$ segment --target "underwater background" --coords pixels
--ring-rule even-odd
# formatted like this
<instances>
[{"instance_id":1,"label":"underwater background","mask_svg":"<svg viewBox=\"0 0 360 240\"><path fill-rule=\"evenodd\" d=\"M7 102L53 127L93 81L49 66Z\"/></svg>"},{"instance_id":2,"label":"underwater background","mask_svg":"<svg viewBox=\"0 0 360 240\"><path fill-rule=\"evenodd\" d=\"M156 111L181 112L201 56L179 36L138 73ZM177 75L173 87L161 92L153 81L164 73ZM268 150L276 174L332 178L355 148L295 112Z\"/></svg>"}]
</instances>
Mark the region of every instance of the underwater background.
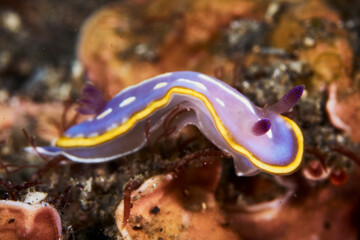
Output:
<instances>
[{"instance_id":1,"label":"underwater background","mask_svg":"<svg viewBox=\"0 0 360 240\"><path fill-rule=\"evenodd\" d=\"M0 239L153 239L157 240L182 239L241 239L245 240L266 239L328 239L360 239L360 46L360 2L347 0L177 0L129 0L125 1L91 0L54 1L48 0L1 0L0 8ZM63 157L53 158L27 152L23 148L49 145L69 128L97 114L103 100L108 101L123 89L160 74L183 70L200 72L215 77L237 89L256 105L262 107L276 103L284 94L297 85L305 85L305 90L300 100L286 116L298 124L304 137L304 155L300 167L290 175L275 175L263 172L252 176L236 176L232 157L219 149L195 127L189 125L176 134L165 131L172 129L163 122L164 134L131 154L112 161L97 164L75 163ZM88 82L94 89L83 91ZM95 104L85 105L94 100Z\"/></svg>"}]
</instances>

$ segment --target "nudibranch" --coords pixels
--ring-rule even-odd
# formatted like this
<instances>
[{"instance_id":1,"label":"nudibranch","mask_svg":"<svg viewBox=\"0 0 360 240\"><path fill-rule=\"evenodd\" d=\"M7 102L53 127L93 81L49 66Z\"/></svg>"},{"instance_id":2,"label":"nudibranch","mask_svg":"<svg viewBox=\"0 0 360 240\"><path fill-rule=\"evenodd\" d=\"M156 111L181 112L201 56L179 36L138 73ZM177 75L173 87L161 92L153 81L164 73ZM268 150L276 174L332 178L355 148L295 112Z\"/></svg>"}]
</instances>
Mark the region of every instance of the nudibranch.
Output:
<instances>
[{"instance_id":1,"label":"nudibranch","mask_svg":"<svg viewBox=\"0 0 360 240\"><path fill-rule=\"evenodd\" d=\"M202 133L219 148L233 157L237 175L251 175L256 173L260 170L273 174L289 174L296 170L302 161L303 151L303 137L300 129L295 122L279 114L289 111L300 98L305 86L297 86L282 97L278 103L262 108L256 106L248 99L232 87L219 80L201 73L187 71L166 73L144 81L134 86L126 88L105 104L102 112L94 117L70 128L61 137L54 141L54 146L36 147L39 153L50 156L62 155L76 162L87 163L98 163L118 158L134 152L144 146L147 141L145 128L150 135L159 135L163 130L162 126L168 114L175 108L183 109L182 113L177 115L172 123L178 131L189 124L197 126Z\"/></svg>"}]
</instances>

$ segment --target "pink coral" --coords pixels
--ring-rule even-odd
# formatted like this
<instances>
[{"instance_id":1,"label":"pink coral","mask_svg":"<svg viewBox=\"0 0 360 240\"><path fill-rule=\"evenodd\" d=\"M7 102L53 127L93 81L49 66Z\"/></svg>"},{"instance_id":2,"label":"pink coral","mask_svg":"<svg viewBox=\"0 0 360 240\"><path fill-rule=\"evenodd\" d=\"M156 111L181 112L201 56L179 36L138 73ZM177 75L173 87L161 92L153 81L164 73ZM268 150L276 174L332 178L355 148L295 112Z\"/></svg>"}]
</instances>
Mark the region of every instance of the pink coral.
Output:
<instances>
[{"instance_id":1,"label":"pink coral","mask_svg":"<svg viewBox=\"0 0 360 240\"><path fill-rule=\"evenodd\" d=\"M239 237L232 231L224 226L225 220L215 199L214 192L218 182L221 169L219 163L213 164L207 162L206 165L200 168L188 168L178 174L172 173L153 177L144 182L132 195L132 207L129 221L127 225L123 225L124 201L121 202L116 211L116 219L117 225L122 235L126 239L205 239L209 240L216 239L239 239Z\"/></svg>"},{"instance_id":2,"label":"pink coral","mask_svg":"<svg viewBox=\"0 0 360 240\"><path fill-rule=\"evenodd\" d=\"M5 200L0 200L0 239L13 240L57 240L62 239L61 230L61 221L56 209L45 203L32 205L21 202Z\"/></svg>"}]
</instances>

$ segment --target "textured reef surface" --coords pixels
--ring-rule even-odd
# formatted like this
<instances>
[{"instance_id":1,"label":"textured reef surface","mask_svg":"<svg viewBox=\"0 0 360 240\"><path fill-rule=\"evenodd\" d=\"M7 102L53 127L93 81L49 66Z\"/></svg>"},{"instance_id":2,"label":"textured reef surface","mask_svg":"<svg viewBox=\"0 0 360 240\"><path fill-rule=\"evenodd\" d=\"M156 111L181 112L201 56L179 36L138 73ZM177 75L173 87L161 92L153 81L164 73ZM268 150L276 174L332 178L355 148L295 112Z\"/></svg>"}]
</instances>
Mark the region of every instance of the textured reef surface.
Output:
<instances>
[{"instance_id":1,"label":"textured reef surface","mask_svg":"<svg viewBox=\"0 0 360 240\"><path fill-rule=\"evenodd\" d=\"M358 239L360 235L360 128L358 124L360 120L360 5L357 1L323 0L288 0L280 1L224 0L170 1L166 0L88 1L58 1L44 0L18 1L2 0L0 6L0 239L39 239L39 228L45 231L48 239L95 239L271 239ZM298 124L304 136L304 159L297 171L287 176L276 176L266 173L241 177L236 176L231 155L224 153L203 136L197 128L189 126L177 132L172 124L180 113L174 110L162 124L164 134L150 137L144 127L145 146L129 155L109 162L93 164L75 163L63 157L52 158L24 151L24 147L47 146L72 126L99 114L106 102L123 89L159 74L183 70L200 72L217 78L230 85L246 96L257 106L264 107L276 102L289 90L298 85L305 85L305 90L300 100L286 116Z\"/></svg>"}]
</instances>

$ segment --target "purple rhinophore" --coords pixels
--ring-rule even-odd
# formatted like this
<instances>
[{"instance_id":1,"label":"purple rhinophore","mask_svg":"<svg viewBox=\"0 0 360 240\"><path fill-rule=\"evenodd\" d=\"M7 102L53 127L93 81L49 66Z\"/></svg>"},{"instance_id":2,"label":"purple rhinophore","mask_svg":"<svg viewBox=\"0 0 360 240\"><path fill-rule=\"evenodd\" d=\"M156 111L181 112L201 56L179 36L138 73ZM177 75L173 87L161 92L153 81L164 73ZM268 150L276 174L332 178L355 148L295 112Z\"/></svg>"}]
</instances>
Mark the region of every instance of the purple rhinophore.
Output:
<instances>
[{"instance_id":1,"label":"purple rhinophore","mask_svg":"<svg viewBox=\"0 0 360 240\"><path fill-rule=\"evenodd\" d=\"M298 102L302 95L305 88L305 86L303 85L299 85L293 88L289 91L275 104L268 107L267 106L267 110L272 112L276 114L280 114L282 113L289 112L296 103Z\"/></svg>"},{"instance_id":2,"label":"purple rhinophore","mask_svg":"<svg viewBox=\"0 0 360 240\"><path fill-rule=\"evenodd\" d=\"M258 121L254 124L252 128L252 132L255 136L259 136L263 135L267 132L268 132L271 126L271 121L269 119L265 118Z\"/></svg>"},{"instance_id":3,"label":"purple rhinophore","mask_svg":"<svg viewBox=\"0 0 360 240\"><path fill-rule=\"evenodd\" d=\"M94 86L90 84L86 84L86 85L83 90L82 95L78 102L80 106L76 109L78 113L85 115L89 115L98 114L102 112L107 102L105 99L104 95Z\"/></svg>"}]
</instances>

